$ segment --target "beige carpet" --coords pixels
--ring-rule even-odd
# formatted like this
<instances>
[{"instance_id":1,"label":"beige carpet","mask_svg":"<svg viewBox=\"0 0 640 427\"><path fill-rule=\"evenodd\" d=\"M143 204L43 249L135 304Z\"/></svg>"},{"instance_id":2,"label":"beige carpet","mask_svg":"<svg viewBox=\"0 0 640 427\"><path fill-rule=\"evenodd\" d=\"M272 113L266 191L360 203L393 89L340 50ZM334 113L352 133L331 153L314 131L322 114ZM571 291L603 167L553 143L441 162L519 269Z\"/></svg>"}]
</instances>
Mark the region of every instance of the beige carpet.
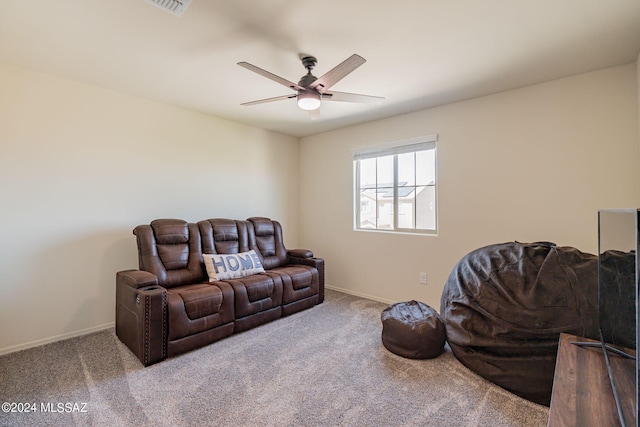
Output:
<instances>
[{"instance_id":1,"label":"beige carpet","mask_svg":"<svg viewBox=\"0 0 640 427\"><path fill-rule=\"evenodd\" d=\"M0 402L29 403L32 413L0 412L0 426L374 426L546 426L548 408L524 400L486 381L464 367L447 351L436 359L416 361L394 355L382 347L380 313L386 305L328 290L324 304L228 338L193 352L144 368L110 330L6 355L0 358Z\"/></svg>"}]
</instances>

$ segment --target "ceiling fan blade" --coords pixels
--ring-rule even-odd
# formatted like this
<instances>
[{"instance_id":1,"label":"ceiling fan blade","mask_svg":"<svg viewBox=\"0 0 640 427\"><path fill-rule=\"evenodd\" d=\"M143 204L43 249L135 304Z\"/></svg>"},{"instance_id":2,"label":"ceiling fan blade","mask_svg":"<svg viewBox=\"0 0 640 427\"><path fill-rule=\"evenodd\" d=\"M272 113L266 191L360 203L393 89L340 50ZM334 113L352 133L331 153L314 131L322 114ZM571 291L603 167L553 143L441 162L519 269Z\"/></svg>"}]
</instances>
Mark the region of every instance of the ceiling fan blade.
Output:
<instances>
[{"instance_id":1,"label":"ceiling fan blade","mask_svg":"<svg viewBox=\"0 0 640 427\"><path fill-rule=\"evenodd\" d=\"M317 90L322 93L327 90L354 70L366 62L366 60L357 54L353 54L353 55L314 81L309 87Z\"/></svg>"},{"instance_id":2,"label":"ceiling fan blade","mask_svg":"<svg viewBox=\"0 0 640 427\"><path fill-rule=\"evenodd\" d=\"M243 61L236 64L247 69L278 83L294 90L304 90L304 88L295 83L278 76L265 70Z\"/></svg>"},{"instance_id":3,"label":"ceiling fan blade","mask_svg":"<svg viewBox=\"0 0 640 427\"><path fill-rule=\"evenodd\" d=\"M322 93L321 98L324 100L338 101L345 102L365 103L370 104L379 104L386 98L382 97L374 96L358 94L334 91L328 92L329 91Z\"/></svg>"},{"instance_id":4,"label":"ceiling fan blade","mask_svg":"<svg viewBox=\"0 0 640 427\"><path fill-rule=\"evenodd\" d=\"M293 95L286 95L269 98L253 101L247 102L240 104L243 106L247 106L271 102L288 99L294 98L298 95L294 94L291 94Z\"/></svg>"}]
</instances>

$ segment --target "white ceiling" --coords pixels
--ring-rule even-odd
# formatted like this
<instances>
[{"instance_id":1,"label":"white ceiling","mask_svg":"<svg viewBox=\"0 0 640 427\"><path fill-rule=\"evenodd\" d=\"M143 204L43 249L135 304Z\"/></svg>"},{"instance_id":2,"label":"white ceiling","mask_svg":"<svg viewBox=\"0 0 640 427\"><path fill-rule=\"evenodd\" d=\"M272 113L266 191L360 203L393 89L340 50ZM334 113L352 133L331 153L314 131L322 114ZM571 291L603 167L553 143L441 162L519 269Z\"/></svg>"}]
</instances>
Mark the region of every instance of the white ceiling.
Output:
<instances>
[{"instance_id":1,"label":"white ceiling","mask_svg":"<svg viewBox=\"0 0 640 427\"><path fill-rule=\"evenodd\" d=\"M304 136L376 119L635 61L640 51L640 0L194 0L180 18L172 15L142 0L2 0L0 4L0 62L37 70L296 136ZM244 107L242 102L292 93L288 89L235 64L244 60L296 83L305 72L297 54L310 53L319 59L313 74L319 77L355 52L368 61L331 89L386 97L381 105L323 102L320 118L313 121L290 100Z\"/></svg>"}]
</instances>

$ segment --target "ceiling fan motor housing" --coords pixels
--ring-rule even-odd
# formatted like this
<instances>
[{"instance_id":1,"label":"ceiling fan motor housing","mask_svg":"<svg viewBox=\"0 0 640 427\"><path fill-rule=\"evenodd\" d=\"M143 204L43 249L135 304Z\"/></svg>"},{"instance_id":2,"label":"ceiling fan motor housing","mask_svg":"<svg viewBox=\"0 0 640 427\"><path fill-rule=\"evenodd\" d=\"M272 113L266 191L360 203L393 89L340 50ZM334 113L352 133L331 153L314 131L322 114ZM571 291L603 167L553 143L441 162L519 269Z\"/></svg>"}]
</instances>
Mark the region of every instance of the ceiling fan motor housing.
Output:
<instances>
[{"instance_id":1,"label":"ceiling fan motor housing","mask_svg":"<svg viewBox=\"0 0 640 427\"><path fill-rule=\"evenodd\" d=\"M307 69L308 73L299 80L298 85L306 88L314 82L318 78L311 74L311 70L314 68L317 63L317 59L312 56L305 56L300 58L304 67Z\"/></svg>"},{"instance_id":2,"label":"ceiling fan motor housing","mask_svg":"<svg viewBox=\"0 0 640 427\"><path fill-rule=\"evenodd\" d=\"M302 62L304 67L309 71L314 68L317 63L317 58L314 57L309 55L310 56L303 56L301 59Z\"/></svg>"},{"instance_id":3,"label":"ceiling fan motor housing","mask_svg":"<svg viewBox=\"0 0 640 427\"><path fill-rule=\"evenodd\" d=\"M304 76L299 80L298 85L306 88L317 79L317 77L313 75L310 72Z\"/></svg>"}]
</instances>

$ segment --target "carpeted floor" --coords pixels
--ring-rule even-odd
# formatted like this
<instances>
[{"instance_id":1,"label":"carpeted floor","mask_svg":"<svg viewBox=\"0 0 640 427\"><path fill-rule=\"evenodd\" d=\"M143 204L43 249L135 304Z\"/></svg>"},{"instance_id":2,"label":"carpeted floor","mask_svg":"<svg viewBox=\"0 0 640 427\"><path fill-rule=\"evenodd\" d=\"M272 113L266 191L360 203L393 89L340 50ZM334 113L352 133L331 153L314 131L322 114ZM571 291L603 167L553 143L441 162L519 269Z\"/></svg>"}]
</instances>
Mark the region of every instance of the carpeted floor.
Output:
<instances>
[{"instance_id":1,"label":"carpeted floor","mask_svg":"<svg viewBox=\"0 0 640 427\"><path fill-rule=\"evenodd\" d=\"M380 314L384 304L329 290L324 304L225 339L203 348L145 368L116 337L112 329L0 357L0 401L28 405L29 413L0 412L0 426L369 426L547 426L548 408L524 400L486 381L460 364L449 351L431 360L408 360L390 353L382 346ZM12 409L26 409L15 404Z\"/></svg>"}]
</instances>

